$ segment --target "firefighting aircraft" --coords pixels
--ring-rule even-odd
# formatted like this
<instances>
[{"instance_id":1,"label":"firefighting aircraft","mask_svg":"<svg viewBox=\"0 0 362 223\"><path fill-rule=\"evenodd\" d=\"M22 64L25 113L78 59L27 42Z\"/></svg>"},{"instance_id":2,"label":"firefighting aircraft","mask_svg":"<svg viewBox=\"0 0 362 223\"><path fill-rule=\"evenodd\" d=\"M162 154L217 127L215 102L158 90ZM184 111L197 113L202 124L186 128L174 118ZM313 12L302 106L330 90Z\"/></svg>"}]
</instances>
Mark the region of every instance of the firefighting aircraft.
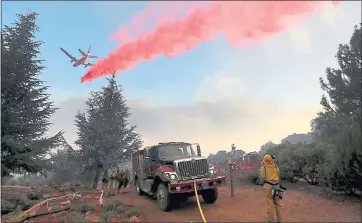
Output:
<instances>
[{"instance_id":1,"label":"firefighting aircraft","mask_svg":"<svg viewBox=\"0 0 362 223\"><path fill-rule=\"evenodd\" d=\"M67 51L62 48L60 48L63 53L65 53L70 59L71 57L71 63L74 62L73 67L76 67L80 65L84 65L84 67L91 66L94 64L86 63L88 58L98 58L97 56L93 56L89 55L90 53L91 46L90 46L87 52L88 53L84 53L81 49L78 49L82 56L80 59L78 59L69 54Z\"/></svg>"}]
</instances>

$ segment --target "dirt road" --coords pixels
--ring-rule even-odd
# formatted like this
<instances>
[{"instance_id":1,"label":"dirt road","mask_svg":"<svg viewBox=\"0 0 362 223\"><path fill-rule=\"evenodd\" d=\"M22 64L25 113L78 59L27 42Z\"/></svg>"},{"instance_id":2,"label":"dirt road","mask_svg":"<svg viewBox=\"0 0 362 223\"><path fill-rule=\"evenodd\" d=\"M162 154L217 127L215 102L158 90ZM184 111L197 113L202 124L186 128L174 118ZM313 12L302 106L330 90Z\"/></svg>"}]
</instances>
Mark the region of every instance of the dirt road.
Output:
<instances>
[{"instance_id":1,"label":"dirt road","mask_svg":"<svg viewBox=\"0 0 362 223\"><path fill-rule=\"evenodd\" d=\"M284 218L284 222L360 222L361 218L361 209L359 202L340 202L332 201L319 197L315 194L306 193L296 189L286 192L283 200ZM201 204L207 222L266 222L265 203L263 196L264 192L262 187L252 186L237 190L234 198L230 198L230 192L228 188L220 188L218 201L214 204ZM202 221L197 207L196 198L191 198L170 212L163 212L159 210L155 201L146 196L138 196L134 191L111 198L121 200L126 203L133 205L145 214L148 222L177 222Z\"/></svg>"}]
</instances>

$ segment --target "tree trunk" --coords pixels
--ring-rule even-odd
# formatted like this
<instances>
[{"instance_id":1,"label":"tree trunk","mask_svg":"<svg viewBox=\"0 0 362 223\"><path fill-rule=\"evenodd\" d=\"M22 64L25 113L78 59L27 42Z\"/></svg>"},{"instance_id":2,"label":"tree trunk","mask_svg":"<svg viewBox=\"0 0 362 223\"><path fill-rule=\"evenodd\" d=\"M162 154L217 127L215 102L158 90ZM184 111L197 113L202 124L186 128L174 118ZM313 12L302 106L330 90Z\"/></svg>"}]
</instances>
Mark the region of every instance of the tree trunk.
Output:
<instances>
[{"instance_id":1,"label":"tree trunk","mask_svg":"<svg viewBox=\"0 0 362 223\"><path fill-rule=\"evenodd\" d=\"M98 181L99 179L100 169L97 165L96 170L96 172L93 183L93 189L96 189L97 187Z\"/></svg>"}]
</instances>

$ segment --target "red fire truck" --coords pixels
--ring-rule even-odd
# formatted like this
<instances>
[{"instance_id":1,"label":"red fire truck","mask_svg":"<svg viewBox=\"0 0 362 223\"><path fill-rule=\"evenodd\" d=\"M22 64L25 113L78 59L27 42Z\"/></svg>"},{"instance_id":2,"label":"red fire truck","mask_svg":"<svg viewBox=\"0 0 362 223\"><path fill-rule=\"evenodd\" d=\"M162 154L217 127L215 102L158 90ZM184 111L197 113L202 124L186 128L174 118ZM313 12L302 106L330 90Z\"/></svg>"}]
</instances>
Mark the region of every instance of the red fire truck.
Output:
<instances>
[{"instance_id":1,"label":"red fire truck","mask_svg":"<svg viewBox=\"0 0 362 223\"><path fill-rule=\"evenodd\" d=\"M259 178L259 171L261 167L262 157L262 156L255 152L250 152L241 157L237 160L236 169L240 171L242 176L244 179L253 183L257 183Z\"/></svg>"}]
</instances>

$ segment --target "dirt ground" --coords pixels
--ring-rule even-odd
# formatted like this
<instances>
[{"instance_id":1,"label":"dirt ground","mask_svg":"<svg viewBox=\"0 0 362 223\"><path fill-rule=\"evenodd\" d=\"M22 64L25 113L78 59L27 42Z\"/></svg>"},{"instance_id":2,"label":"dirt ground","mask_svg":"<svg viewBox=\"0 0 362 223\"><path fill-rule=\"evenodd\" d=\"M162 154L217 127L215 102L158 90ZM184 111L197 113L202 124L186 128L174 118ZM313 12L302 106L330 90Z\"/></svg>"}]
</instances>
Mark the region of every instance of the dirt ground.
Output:
<instances>
[{"instance_id":1,"label":"dirt ground","mask_svg":"<svg viewBox=\"0 0 362 223\"><path fill-rule=\"evenodd\" d=\"M62 209L68 206L71 208L67 211L62 211L60 212L32 218L24 222L27 223L50 222L85 222L84 219L90 222L105 222L102 219L102 215L107 212L106 208L110 201L117 200L121 200L119 196L110 195L104 195L104 208L99 204L99 200L101 192L98 190L89 190L81 192L82 196L80 199L74 200L70 199L70 197L54 201L49 201L47 205L45 204L32 210L29 214L30 216L51 211L57 209ZM134 209L142 216L132 219L138 222L144 222L146 221L142 214L131 205L126 204L126 207L122 213L117 214L116 212L112 212L112 215L107 222L128 222L129 220L128 214L134 213ZM12 196L19 197L20 195L31 191L31 187L11 186L1 186L1 192L2 196ZM94 210L81 213L75 209L80 206L79 205L84 203L95 208ZM20 213L9 213L11 214L1 216L3 222L9 222ZM53 197L59 197L71 193L69 192L57 192L53 193ZM128 193L129 189L125 189L120 193ZM126 215L126 220L122 218ZM40 203L39 199L36 203ZM80 215L83 218L79 218Z\"/></svg>"},{"instance_id":2,"label":"dirt ground","mask_svg":"<svg viewBox=\"0 0 362 223\"><path fill-rule=\"evenodd\" d=\"M316 194L302 191L299 189L292 189L284 194L283 202L284 222L361 222L361 207L359 202L355 201L350 201L338 202L318 197ZM236 190L235 197L230 198L230 189L226 187L220 188L219 193L219 198L215 204L201 204L205 217L208 222L262 222L267 220L266 217L264 194L263 188L259 186L254 186L250 185L249 187L240 188ZM143 212L149 222L177 222L202 221L195 198L191 198L170 212L165 213L158 210L156 203L151 198L140 196L133 192L119 196L125 202L133 205Z\"/></svg>"},{"instance_id":3,"label":"dirt ground","mask_svg":"<svg viewBox=\"0 0 362 223\"><path fill-rule=\"evenodd\" d=\"M282 201L284 217L284 222L361 222L361 207L360 202L356 199L339 199L323 198L321 193L309 185L301 183L292 185L285 193ZM235 192L235 197L230 198L230 188L226 186L219 189L219 198L215 204L204 204L200 196L201 205L207 222L266 222L266 218L264 192L262 187L249 184L239 185ZM134 190L125 189L121 194L109 197L106 202L113 200L119 200L125 203L130 208L135 208L141 212L144 217L141 221L154 222L188 222L193 221L202 222L195 198L190 198L179 206L174 208L171 212L163 212L158 209L156 201L147 196L138 196ZM94 216L89 216L90 220L98 220L97 213L102 210L97 203L99 197L99 193L92 193L86 199L91 203L97 206L97 210ZM50 216L41 217L28 222L57 222L60 216L67 215L61 213Z\"/></svg>"}]
</instances>

